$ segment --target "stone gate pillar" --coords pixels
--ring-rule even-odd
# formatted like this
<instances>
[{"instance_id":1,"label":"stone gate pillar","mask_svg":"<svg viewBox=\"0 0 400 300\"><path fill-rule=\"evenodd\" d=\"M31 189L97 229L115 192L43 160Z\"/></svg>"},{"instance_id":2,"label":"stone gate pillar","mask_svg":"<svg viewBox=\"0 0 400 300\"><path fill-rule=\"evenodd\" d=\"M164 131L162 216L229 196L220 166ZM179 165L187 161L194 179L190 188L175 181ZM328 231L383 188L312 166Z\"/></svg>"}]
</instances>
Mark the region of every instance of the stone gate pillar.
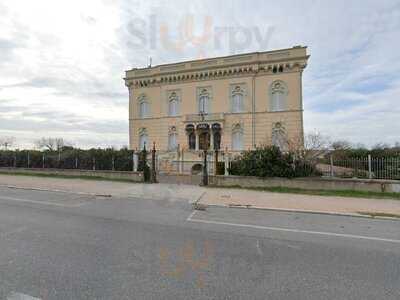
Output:
<instances>
[{"instance_id":1,"label":"stone gate pillar","mask_svg":"<svg viewBox=\"0 0 400 300\"><path fill-rule=\"evenodd\" d=\"M224 175L227 176L229 175L228 169L229 165L229 155L227 151L226 149L224 157L225 162L224 166L225 164L225 170Z\"/></svg>"},{"instance_id":2,"label":"stone gate pillar","mask_svg":"<svg viewBox=\"0 0 400 300\"><path fill-rule=\"evenodd\" d=\"M137 172L138 168L138 153L135 152L133 155L133 171L136 172Z\"/></svg>"}]
</instances>

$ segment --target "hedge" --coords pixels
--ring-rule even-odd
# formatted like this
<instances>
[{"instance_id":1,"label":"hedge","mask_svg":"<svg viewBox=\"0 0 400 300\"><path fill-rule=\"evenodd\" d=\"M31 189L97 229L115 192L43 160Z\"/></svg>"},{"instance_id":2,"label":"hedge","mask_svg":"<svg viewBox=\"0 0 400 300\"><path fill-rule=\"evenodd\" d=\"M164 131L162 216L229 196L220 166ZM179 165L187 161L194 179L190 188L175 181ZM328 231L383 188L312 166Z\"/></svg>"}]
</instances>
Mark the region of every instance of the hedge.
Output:
<instances>
[{"instance_id":1,"label":"hedge","mask_svg":"<svg viewBox=\"0 0 400 300\"><path fill-rule=\"evenodd\" d=\"M47 168L74 169L76 168L81 169L111 170L124 171L131 171L133 167L133 151L129 150L125 148L117 150L111 148L107 149L94 149L85 150L66 147L60 151L44 151L30 150L0 151L0 167Z\"/></svg>"}]
</instances>

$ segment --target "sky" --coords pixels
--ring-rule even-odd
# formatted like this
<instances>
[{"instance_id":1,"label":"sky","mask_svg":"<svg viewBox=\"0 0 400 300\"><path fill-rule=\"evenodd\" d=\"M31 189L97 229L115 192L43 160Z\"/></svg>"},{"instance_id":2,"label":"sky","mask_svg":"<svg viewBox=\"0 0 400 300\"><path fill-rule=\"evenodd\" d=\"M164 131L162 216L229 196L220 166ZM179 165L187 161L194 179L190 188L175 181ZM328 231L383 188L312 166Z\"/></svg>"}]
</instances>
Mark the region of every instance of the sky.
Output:
<instances>
[{"instance_id":1,"label":"sky","mask_svg":"<svg viewBox=\"0 0 400 300\"><path fill-rule=\"evenodd\" d=\"M369 147L379 143L393 144L400 141L400 1L383 0L325 1L314 0L292 1L241 1L237 0L213 1L187 1L71 0L67 1L55 0L28 1L24 0L0 0L0 137L11 136L16 137L16 148L31 148L36 139L43 137L61 137L78 147L120 147L128 144L128 91L123 82L124 71L136 67L147 67L151 56L153 65L185 60L291 47L297 45L306 45L311 56L303 78L304 124L306 132L318 132L334 140L347 140L354 144L363 144Z\"/></svg>"}]
</instances>

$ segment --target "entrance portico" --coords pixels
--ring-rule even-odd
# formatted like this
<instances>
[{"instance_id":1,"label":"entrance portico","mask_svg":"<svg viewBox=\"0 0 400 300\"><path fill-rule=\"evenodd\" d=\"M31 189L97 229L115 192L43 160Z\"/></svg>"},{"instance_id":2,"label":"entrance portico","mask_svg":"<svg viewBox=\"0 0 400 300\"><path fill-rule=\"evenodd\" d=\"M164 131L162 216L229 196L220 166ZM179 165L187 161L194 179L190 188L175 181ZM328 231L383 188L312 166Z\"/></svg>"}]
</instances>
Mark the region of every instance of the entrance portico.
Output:
<instances>
[{"instance_id":1,"label":"entrance portico","mask_svg":"<svg viewBox=\"0 0 400 300\"><path fill-rule=\"evenodd\" d=\"M196 124L187 124L185 129L187 134L188 148L191 150L195 150L197 151L202 150L219 150L221 146L222 132L222 127L220 123L213 123L201 122Z\"/></svg>"}]
</instances>

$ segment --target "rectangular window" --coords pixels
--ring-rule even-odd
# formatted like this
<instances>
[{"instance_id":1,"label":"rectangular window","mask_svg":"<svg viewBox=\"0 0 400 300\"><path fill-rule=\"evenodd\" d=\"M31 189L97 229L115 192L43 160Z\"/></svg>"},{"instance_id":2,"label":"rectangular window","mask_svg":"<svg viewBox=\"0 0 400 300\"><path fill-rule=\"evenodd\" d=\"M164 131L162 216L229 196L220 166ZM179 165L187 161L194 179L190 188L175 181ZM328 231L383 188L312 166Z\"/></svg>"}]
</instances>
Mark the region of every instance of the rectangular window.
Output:
<instances>
[{"instance_id":1,"label":"rectangular window","mask_svg":"<svg viewBox=\"0 0 400 300\"><path fill-rule=\"evenodd\" d=\"M148 143L148 138L147 134L143 134L139 136L139 146L140 150L144 150L142 149L146 146L147 150L149 146Z\"/></svg>"},{"instance_id":2,"label":"rectangular window","mask_svg":"<svg viewBox=\"0 0 400 300\"><path fill-rule=\"evenodd\" d=\"M146 102L141 102L139 106L139 117L141 118L145 118L149 116L149 104Z\"/></svg>"},{"instance_id":3,"label":"rectangular window","mask_svg":"<svg viewBox=\"0 0 400 300\"><path fill-rule=\"evenodd\" d=\"M178 101L175 99L169 101L169 116L177 116L178 114Z\"/></svg>"},{"instance_id":4,"label":"rectangular window","mask_svg":"<svg viewBox=\"0 0 400 300\"><path fill-rule=\"evenodd\" d=\"M208 96L201 96L199 99L199 113L208 113Z\"/></svg>"},{"instance_id":5,"label":"rectangular window","mask_svg":"<svg viewBox=\"0 0 400 300\"><path fill-rule=\"evenodd\" d=\"M212 96L211 87L200 87L202 88L197 88L197 112L200 114L206 114L210 113Z\"/></svg>"},{"instance_id":6,"label":"rectangular window","mask_svg":"<svg viewBox=\"0 0 400 300\"><path fill-rule=\"evenodd\" d=\"M176 150L177 148L177 134L175 133L173 133L169 135L168 144L168 149L171 150Z\"/></svg>"},{"instance_id":7,"label":"rectangular window","mask_svg":"<svg viewBox=\"0 0 400 300\"><path fill-rule=\"evenodd\" d=\"M232 133L232 150L243 150L243 133L239 131Z\"/></svg>"},{"instance_id":8,"label":"rectangular window","mask_svg":"<svg viewBox=\"0 0 400 300\"><path fill-rule=\"evenodd\" d=\"M239 94L236 94L232 96L232 112L237 113L242 112L243 110L243 95Z\"/></svg>"}]
</instances>

